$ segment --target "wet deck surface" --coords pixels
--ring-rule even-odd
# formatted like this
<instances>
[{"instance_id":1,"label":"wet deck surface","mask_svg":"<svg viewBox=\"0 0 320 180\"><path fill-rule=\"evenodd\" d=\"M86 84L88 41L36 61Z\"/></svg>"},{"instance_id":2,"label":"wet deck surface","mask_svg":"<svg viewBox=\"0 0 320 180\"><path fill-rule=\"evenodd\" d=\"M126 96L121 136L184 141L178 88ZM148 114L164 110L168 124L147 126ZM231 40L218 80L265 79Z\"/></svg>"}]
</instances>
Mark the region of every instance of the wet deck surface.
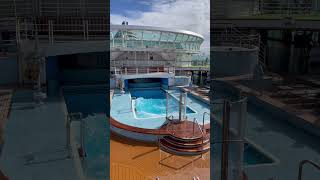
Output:
<instances>
[{"instance_id":1,"label":"wet deck surface","mask_svg":"<svg viewBox=\"0 0 320 180\"><path fill-rule=\"evenodd\" d=\"M299 162L306 159L312 160L319 164L320 150L319 137L304 131L300 125L300 127L291 125L286 118L280 117L276 111L273 115L268 109L261 108L252 104L248 104L248 118L246 139L247 138L255 143L268 153L280 161L273 166L259 166L255 168L248 168L247 172L249 179L261 179L261 177L265 177L267 179L296 179L298 174ZM289 113L296 113L297 116L303 115L296 112L291 109L289 104L284 104L278 99L270 97L264 92L258 91L245 85L245 83L234 83L231 81L225 81L230 85L238 89L242 90L248 95L255 96L260 100L271 104L278 109L282 109L284 111L288 110ZM303 179L314 180L320 180L320 173L311 167L305 167L303 174ZM281 81L281 77L274 77L272 78ZM287 89L287 87L279 87L283 89Z\"/></svg>"},{"instance_id":2,"label":"wet deck surface","mask_svg":"<svg viewBox=\"0 0 320 180\"><path fill-rule=\"evenodd\" d=\"M259 87L250 77L228 78L222 79L218 79L228 83L240 90L246 94L250 94L256 96L257 98L298 117L305 120L307 122L320 127L320 122L319 118L320 110L320 80L312 80L308 77L298 77L284 78L278 75L273 74L270 78L268 87Z\"/></svg>"},{"instance_id":3,"label":"wet deck surface","mask_svg":"<svg viewBox=\"0 0 320 180\"><path fill-rule=\"evenodd\" d=\"M10 179L19 180L24 180L28 179L37 180L48 180L67 179L73 180L78 179L74 166L73 159L69 158L65 146L66 139L65 118L65 113L62 104L63 103L61 99L51 99L47 101L42 105L37 105L33 100L33 92L28 90L18 90L13 94L12 101L12 105L10 115L7 121L5 129L5 142L0 160L0 168L5 175Z\"/></svg>"},{"instance_id":4,"label":"wet deck surface","mask_svg":"<svg viewBox=\"0 0 320 180\"><path fill-rule=\"evenodd\" d=\"M184 179L191 179L194 177L198 177L202 180L210 180L210 153L205 153L203 157L197 156L184 157L184 156L171 155L163 151L160 151L158 146L154 144L148 144L130 140L111 133L110 144L110 163L111 168L110 171L111 179L125 179L125 177L134 177L139 180L154 179L158 176L161 180Z\"/></svg>"}]
</instances>

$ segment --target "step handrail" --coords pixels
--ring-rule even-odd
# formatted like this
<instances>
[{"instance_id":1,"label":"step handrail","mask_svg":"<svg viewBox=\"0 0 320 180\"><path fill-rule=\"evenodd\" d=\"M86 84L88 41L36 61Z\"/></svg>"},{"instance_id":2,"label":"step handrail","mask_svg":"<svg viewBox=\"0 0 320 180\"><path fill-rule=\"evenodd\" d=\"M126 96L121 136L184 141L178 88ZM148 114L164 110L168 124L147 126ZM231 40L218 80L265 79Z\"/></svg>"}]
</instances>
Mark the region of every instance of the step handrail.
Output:
<instances>
[{"instance_id":1,"label":"step handrail","mask_svg":"<svg viewBox=\"0 0 320 180\"><path fill-rule=\"evenodd\" d=\"M194 117L193 124L193 136L194 134L194 124L197 124L200 130L202 139L202 145L204 141L204 133L199 123L198 124L198 120L195 118Z\"/></svg>"},{"instance_id":2,"label":"step handrail","mask_svg":"<svg viewBox=\"0 0 320 180\"><path fill-rule=\"evenodd\" d=\"M301 180L302 178L303 166L306 164L310 164L319 170L320 170L320 165L315 163L315 162L308 160L302 160L299 164L299 169L298 180Z\"/></svg>"},{"instance_id":3,"label":"step handrail","mask_svg":"<svg viewBox=\"0 0 320 180\"><path fill-rule=\"evenodd\" d=\"M202 123L203 127L204 130L204 119L206 114L209 115L210 118L210 114L208 112L204 112L203 115L203 125Z\"/></svg>"}]
</instances>

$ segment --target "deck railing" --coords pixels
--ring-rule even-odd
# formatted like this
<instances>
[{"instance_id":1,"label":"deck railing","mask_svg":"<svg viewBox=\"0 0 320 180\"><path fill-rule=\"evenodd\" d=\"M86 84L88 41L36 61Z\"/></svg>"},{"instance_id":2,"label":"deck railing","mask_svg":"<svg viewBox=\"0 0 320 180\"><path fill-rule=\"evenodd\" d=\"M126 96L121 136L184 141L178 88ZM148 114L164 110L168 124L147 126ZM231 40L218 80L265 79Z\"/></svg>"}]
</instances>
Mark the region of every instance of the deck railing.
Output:
<instances>
[{"instance_id":1,"label":"deck railing","mask_svg":"<svg viewBox=\"0 0 320 180\"><path fill-rule=\"evenodd\" d=\"M166 67L170 66L181 67L208 67L209 69L210 62L208 61L187 60L178 61L174 60L147 60L135 59L137 60L131 59L127 59L129 60L111 60L110 65L114 67L158 67Z\"/></svg>"},{"instance_id":2,"label":"deck railing","mask_svg":"<svg viewBox=\"0 0 320 180\"><path fill-rule=\"evenodd\" d=\"M256 33L255 34L251 34L245 33L236 28L236 26L232 24L224 23L226 24L219 24L215 23L211 26L215 27L211 36L214 40L213 42L213 46L230 46L247 48L251 49L260 47L259 46L260 40L260 35Z\"/></svg>"},{"instance_id":3,"label":"deck railing","mask_svg":"<svg viewBox=\"0 0 320 180\"><path fill-rule=\"evenodd\" d=\"M298 2L277 2L267 1L265 0L261 2L260 7L260 13L262 14L287 15L297 15L297 14L301 15L305 15L310 14L313 12L312 7L312 1L307 0Z\"/></svg>"},{"instance_id":4,"label":"deck railing","mask_svg":"<svg viewBox=\"0 0 320 180\"><path fill-rule=\"evenodd\" d=\"M107 11L108 6L106 1L101 1L97 2L87 1L80 0L71 2L69 1L60 1L56 0L56 2L53 1L49 2L45 0L32 1L30 0L26 1L14 0L2 0L0 4L0 16L9 17L22 17L45 16L50 16L54 17L59 16L86 16L105 15Z\"/></svg>"},{"instance_id":5,"label":"deck railing","mask_svg":"<svg viewBox=\"0 0 320 180\"><path fill-rule=\"evenodd\" d=\"M162 72L162 73L166 72L167 73L173 73L175 72L175 68L173 67L125 67L121 68L117 67L111 67L111 73L117 75L128 75L141 74L158 73Z\"/></svg>"},{"instance_id":6,"label":"deck railing","mask_svg":"<svg viewBox=\"0 0 320 180\"><path fill-rule=\"evenodd\" d=\"M263 17L272 15L273 16L280 17L284 16L288 17L293 16L300 16L319 15L319 5L316 1L308 0L292 1L270 0L257 0L242 2L238 2L234 0L227 2L220 0L216 0L213 12L214 12L213 16L217 18L231 18L248 17L259 18L259 16Z\"/></svg>"},{"instance_id":7,"label":"deck railing","mask_svg":"<svg viewBox=\"0 0 320 180\"><path fill-rule=\"evenodd\" d=\"M32 40L37 39L41 42L45 42L51 44L59 42L81 41L96 40L107 40L108 34L108 28L106 19L102 18L91 18L84 20L75 19L71 18L72 19L60 20L62 21L56 20L41 20L35 22L33 21L29 21L25 19L21 20L22 19L17 19L16 23L16 27L17 41L19 43L23 40Z\"/></svg>"}]
</instances>

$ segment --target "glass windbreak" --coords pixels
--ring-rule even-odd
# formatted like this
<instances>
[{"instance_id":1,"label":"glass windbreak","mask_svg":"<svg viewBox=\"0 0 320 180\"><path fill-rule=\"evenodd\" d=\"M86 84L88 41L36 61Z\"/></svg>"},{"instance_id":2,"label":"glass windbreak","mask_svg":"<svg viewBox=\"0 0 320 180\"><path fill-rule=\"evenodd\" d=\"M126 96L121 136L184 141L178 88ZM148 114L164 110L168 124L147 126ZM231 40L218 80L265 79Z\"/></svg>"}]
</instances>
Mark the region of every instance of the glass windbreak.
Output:
<instances>
[{"instance_id":1,"label":"glass windbreak","mask_svg":"<svg viewBox=\"0 0 320 180\"><path fill-rule=\"evenodd\" d=\"M192 51L198 51L203 40L195 36L186 34L169 32L160 31L142 30L127 30L121 29L123 30L112 30L110 34L111 39L110 44L111 47L116 47L139 48L153 48L174 49Z\"/></svg>"}]
</instances>

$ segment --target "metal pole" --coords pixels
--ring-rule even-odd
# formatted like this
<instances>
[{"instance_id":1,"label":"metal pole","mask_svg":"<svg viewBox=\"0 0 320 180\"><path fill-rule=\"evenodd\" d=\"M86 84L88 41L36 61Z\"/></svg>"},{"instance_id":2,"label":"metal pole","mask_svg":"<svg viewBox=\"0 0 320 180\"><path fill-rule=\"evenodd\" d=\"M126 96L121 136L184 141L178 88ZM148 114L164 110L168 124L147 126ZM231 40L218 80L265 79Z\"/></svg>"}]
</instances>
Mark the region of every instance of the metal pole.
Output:
<instances>
[{"instance_id":1,"label":"metal pole","mask_svg":"<svg viewBox=\"0 0 320 180\"><path fill-rule=\"evenodd\" d=\"M228 153L229 149L228 145L229 133L229 121L230 105L229 101L224 101L224 105L223 122L223 129L222 142L223 140L222 147L222 151L221 168L221 180L228 180Z\"/></svg>"},{"instance_id":2,"label":"metal pole","mask_svg":"<svg viewBox=\"0 0 320 180\"><path fill-rule=\"evenodd\" d=\"M70 149L70 119L69 115L67 115L66 130L66 148L69 149Z\"/></svg>"},{"instance_id":3,"label":"metal pole","mask_svg":"<svg viewBox=\"0 0 320 180\"><path fill-rule=\"evenodd\" d=\"M81 135L81 147L83 152L83 156L85 156L86 152L85 154L85 142L84 135L85 131L84 133L85 129L85 127L84 122L82 118L82 115L80 115L81 130L80 134L81 133L80 137Z\"/></svg>"},{"instance_id":4,"label":"metal pole","mask_svg":"<svg viewBox=\"0 0 320 180\"><path fill-rule=\"evenodd\" d=\"M168 118L168 92L166 92L166 118Z\"/></svg>"},{"instance_id":5,"label":"metal pole","mask_svg":"<svg viewBox=\"0 0 320 180\"><path fill-rule=\"evenodd\" d=\"M85 41L86 39L86 29L85 25L86 27L85 21L84 19L82 23L83 25L83 37Z\"/></svg>"},{"instance_id":6,"label":"metal pole","mask_svg":"<svg viewBox=\"0 0 320 180\"><path fill-rule=\"evenodd\" d=\"M184 99L184 108L183 106L184 110L184 118L187 119L186 116L187 109L186 111L187 107L187 93L183 93L185 94Z\"/></svg>"},{"instance_id":7,"label":"metal pole","mask_svg":"<svg viewBox=\"0 0 320 180\"><path fill-rule=\"evenodd\" d=\"M240 109L239 113L238 128L238 138L239 142L237 143L239 148L237 153L238 159L237 157L238 163L236 169L236 178L240 178L239 179L242 177L243 165L244 139L246 127L247 113L247 100L246 98L240 101L239 102Z\"/></svg>"},{"instance_id":8,"label":"metal pole","mask_svg":"<svg viewBox=\"0 0 320 180\"><path fill-rule=\"evenodd\" d=\"M194 127L196 120L196 118L194 118L193 123L193 137L194 135Z\"/></svg>"},{"instance_id":9,"label":"metal pole","mask_svg":"<svg viewBox=\"0 0 320 180\"><path fill-rule=\"evenodd\" d=\"M182 105L182 93L180 93L179 106L179 121L181 121Z\"/></svg>"}]
</instances>

